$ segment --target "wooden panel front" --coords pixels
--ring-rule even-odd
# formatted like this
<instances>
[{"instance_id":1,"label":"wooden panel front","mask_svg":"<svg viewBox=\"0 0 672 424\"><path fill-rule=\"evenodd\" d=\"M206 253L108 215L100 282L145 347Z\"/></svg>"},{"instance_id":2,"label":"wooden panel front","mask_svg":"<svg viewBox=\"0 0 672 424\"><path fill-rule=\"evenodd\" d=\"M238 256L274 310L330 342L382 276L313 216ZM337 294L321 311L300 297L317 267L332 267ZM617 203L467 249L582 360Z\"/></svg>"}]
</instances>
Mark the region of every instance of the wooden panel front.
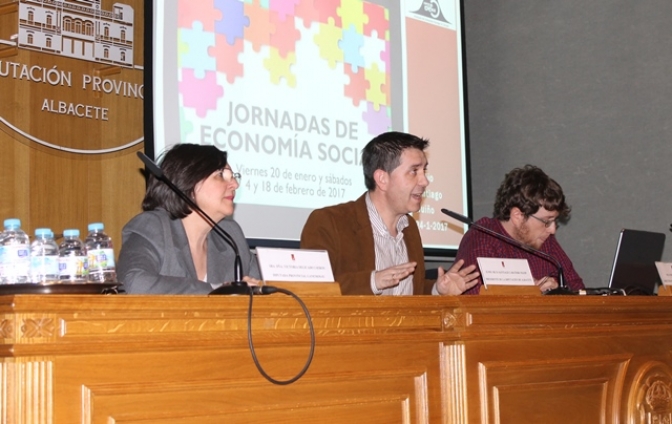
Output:
<instances>
[{"instance_id":1,"label":"wooden panel front","mask_svg":"<svg viewBox=\"0 0 672 424\"><path fill-rule=\"evenodd\" d=\"M614 411L608 410L607 405L618 404L622 394L620 390L629 357L605 357L534 360L518 360L489 362L481 363L479 368L482 385L482 400L485 407L486 422L515 423L522 418L527 422L590 423L614 423ZM583 405L576 409L574 405Z\"/></svg>"},{"instance_id":2,"label":"wooden panel front","mask_svg":"<svg viewBox=\"0 0 672 424\"><path fill-rule=\"evenodd\" d=\"M579 423L654 422L670 416L672 393L672 299L655 298L481 297L439 298L305 297L317 334L316 353L307 373L295 383L282 386L272 384L262 377L252 361L247 340L247 299L242 297L164 296L55 296L0 296L0 355L0 418L2 423L138 423L293 422L297 421L391 423ZM280 380L291 378L304 366L309 350L309 332L301 310L293 300L280 295L254 298L252 321L253 339L259 361L269 375Z\"/></svg>"}]
</instances>

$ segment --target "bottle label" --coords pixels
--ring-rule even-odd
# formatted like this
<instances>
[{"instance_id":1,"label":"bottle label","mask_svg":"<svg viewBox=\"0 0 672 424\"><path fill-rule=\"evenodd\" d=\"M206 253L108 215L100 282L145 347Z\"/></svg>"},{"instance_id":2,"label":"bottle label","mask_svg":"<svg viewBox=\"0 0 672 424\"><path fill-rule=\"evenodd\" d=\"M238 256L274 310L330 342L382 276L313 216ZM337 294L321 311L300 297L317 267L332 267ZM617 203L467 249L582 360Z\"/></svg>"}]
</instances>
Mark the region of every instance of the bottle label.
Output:
<instances>
[{"instance_id":1,"label":"bottle label","mask_svg":"<svg viewBox=\"0 0 672 424\"><path fill-rule=\"evenodd\" d=\"M3 276L4 278L5 272L4 273L5 268L6 256L5 252L6 250L5 246L0 246L0 278L1 280Z\"/></svg>"},{"instance_id":2,"label":"bottle label","mask_svg":"<svg viewBox=\"0 0 672 424\"><path fill-rule=\"evenodd\" d=\"M2 254L0 259L3 277L11 283L21 282L25 282L29 274L30 266L30 253L29 246L25 244L18 244L12 245L3 246Z\"/></svg>"},{"instance_id":3,"label":"bottle label","mask_svg":"<svg viewBox=\"0 0 672 424\"><path fill-rule=\"evenodd\" d=\"M114 256L113 249L105 248L107 249L88 249L88 264L89 272L97 272L107 270L113 270L115 266Z\"/></svg>"},{"instance_id":4,"label":"bottle label","mask_svg":"<svg viewBox=\"0 0 672 424\"><path fill-rule=\"evenodd\" d=\"M35 282L43 281L53 279L57 279L59 275L59 258L55 255L40 255L31 257L31 279Z\"/></svg>"},{"instance_id":5,"label":"bottle label","mask_svg":"<svg viewBox=\"0 0 672 424\"><path fill-rule=\"evenodd\" d=\"M66 256L64 257L59 257L58 263L59 267L59 277L62 279L69 279L69 280L86 278L88 275L87 256Z\"/></svg>"}]
</instances>

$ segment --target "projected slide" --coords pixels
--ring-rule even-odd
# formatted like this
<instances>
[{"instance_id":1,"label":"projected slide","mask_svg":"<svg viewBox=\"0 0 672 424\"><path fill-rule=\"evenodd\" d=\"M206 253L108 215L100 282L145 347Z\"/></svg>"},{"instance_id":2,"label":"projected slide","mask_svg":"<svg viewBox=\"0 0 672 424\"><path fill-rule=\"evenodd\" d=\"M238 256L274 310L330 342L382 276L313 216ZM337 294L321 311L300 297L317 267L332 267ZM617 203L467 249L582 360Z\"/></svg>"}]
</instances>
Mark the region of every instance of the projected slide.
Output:
<instances>
[{"instance_id":1,"label":"projected slide","mask_svg":"<svg viewBox=\"0 0 672 424\"><path fill-rule=\"evenodd\" d=\"M183 142L214 145L228 152L232 168L243 176L236 198L236 218L249 238L297 240L308 213L313 209L356 199L365 191L361 163L361 149L372 137L389 130L407 131L430 139L429 163L430 181L421 213L415 215L423 231L425 247L456 248L462 233L450 228L438 209L445 207L466 213L465 143L461 73L459 11L454 1L421 0L391 1L333 0L180 0L176 2L156 2L155 66L155 127L154 151L158 154L174 143Z\"/></svg>"}]
</instances>

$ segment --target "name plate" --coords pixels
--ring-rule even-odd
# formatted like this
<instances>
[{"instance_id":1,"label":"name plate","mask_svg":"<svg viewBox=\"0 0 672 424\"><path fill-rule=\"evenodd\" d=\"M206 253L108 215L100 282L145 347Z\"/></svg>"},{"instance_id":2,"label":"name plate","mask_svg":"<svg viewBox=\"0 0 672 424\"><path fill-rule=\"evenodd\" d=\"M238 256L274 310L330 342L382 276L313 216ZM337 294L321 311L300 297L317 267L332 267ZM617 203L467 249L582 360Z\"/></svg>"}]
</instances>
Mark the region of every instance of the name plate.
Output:
<instances>
[{"instance_id":1,"label":"name plate","mask_svg":"<svg viewBox=\"0 0 672 424\"><path fill-rule=\"evenodd\" d=\"M327 250L288 249L257 247L256 252L263 281L308 282L334 282L333 274Z\"/></svg>"},{"instance_id":2,"label":"name plate","mask_svg":"<svg viewBox=\"0 0 672 424\"><path fill-rule=\"evenodd\" d=\"M672 286L672 262L660 262L656 261L655 264L662 283L666 286Z\"/></svg>"},{"instance_id":3,"label":"name plate","mask_svg":"<svg viewBox=\"0 0 672 424\"><path fill-rule=\"evenodd\" d=\"M479 257L477 259L484 284L486 287L490 284L495 285L531 286L535 285L527 259L486 258Z\"/></svg>"}]
</instances>

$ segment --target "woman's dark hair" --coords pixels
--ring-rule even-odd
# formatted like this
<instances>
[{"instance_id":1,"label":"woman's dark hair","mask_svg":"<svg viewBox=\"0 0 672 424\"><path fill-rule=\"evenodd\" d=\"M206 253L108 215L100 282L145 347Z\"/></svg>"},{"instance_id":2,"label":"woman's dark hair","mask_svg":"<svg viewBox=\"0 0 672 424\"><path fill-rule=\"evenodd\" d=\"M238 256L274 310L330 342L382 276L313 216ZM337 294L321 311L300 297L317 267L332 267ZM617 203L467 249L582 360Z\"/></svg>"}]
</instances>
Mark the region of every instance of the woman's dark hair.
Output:
<instances>
[{"instance_id":1,"label":"woman's dark hair","mask_svg":"<svg viewBox=\"0 0 672 424\"><path fill-rule=\"evenodd\" d=\"M193 198L196 184L210 176L214 172L225 168L227 161L227 154L213 146L208 146L192 144L176 144L164 154L160 162L160 167L166 177L188 196ZM162 208L168 211L172 219L182 219L191 213L191 208L163 182L150 175L148 182L148 187L142 203L142 210L147 211Z\"/></svg>"},{"instance_id":2,"label":"woman's dark hair","mask_svg":"<svg viewBox=\"0 0 672 424\"><path fill-rule=\"evenodd\" d=\"M497 192L494 207L494 218L504 221L510 220L510 212L513 207L517 207L527 217L537 212L541 206L550 211L555 211L559 213L558 219L562 221L568 218L571 208L566 204L564 195L561 186L536 166L527 165L522 168L515 168L506 175Z\"/></svg>"},{"instance_id":3,"label":"woman's dark hair","mask_svg":"<svg viewBox=\"0 0 672 424\"><path fill-rule=\"evenodd\" d=\"M376 186L373 175L377 169L381 169L386 172L390 173L399 166L402 153L404 149L416 149L423 151L427 148L429 141L411 134L399 132L386 132L375 137L365 146L362 152L362 162L366 188L369 190L375 190Z\"/></svg>"}]
</instances>

